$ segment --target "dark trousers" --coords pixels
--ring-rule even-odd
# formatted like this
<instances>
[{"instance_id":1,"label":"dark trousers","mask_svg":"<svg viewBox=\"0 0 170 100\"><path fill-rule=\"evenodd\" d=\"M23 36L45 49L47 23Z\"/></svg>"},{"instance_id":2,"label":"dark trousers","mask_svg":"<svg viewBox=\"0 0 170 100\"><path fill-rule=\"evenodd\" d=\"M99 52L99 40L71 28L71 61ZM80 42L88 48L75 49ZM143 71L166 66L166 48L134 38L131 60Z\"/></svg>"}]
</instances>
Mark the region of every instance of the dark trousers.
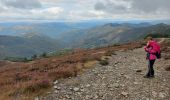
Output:
<instances>
[{"instance_id":1,"label":"dark trousers","mask_svg":"<svg viewBox=\"0 0 170 100\"><path fill-rule=\"evenodd\" d=\"M148 63L149 61L148 66L148 71L147 76L154 76L154 68L153 67L155 60L149 60Z\"/></svg>"}]
</instances>

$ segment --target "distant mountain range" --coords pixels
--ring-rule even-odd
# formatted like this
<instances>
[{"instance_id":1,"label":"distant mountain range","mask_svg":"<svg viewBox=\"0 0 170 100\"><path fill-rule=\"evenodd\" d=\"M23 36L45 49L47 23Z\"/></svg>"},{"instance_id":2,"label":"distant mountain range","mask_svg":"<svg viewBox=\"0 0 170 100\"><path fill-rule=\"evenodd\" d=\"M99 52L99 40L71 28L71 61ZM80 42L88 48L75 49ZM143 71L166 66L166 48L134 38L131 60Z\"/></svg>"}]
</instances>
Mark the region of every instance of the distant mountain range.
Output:
<instances>
[{"instance_id":1,"label":"distant mountain range","mask_svg":"<svg viewBox=\"0 0 170 100\"><path fill-rule=\"evenodd\" d=\"M99 25L99 26L104 24L107 22L4 22L0 23L0 35L6 35L19 36L26 33L32 33L43 34L52 38L56 38L57 37L61 34L65 32L73 31L75 30L86 29L94 27L98 25Z\"/></svg>"},{"instance_id":2,"label":"distant mountain range","mask_svg":"<svg viewBox=\"0 0 170 100\"><path fill-rule=\"evenodd\" d=\"M7 57L27 57L31 56L35 54L40 54L44 52L51 52L66 48L72 48L70 49L79 48L92 48L119 43L123 43L125 42L137 40L143 38L148 34L152 33L153 34L170 34L170 25L164 24L158 24L154 25L147 23L114 23L108 23L106 24L102 22L98 23L87 22L85 23L53 23L48 23L0 23L0 58L3 59Z\"/></svg>"},{"instance_id":3,"label":"distant mountain range","mask_svg":"<svg viewBox=\"0 0 170 100\"><path fill-rule=\"evenodd\" d=\"M126 23L120 24L111 23L88 29L84 30L72 31L65 33L64 33L60 36L59 37L60 40L64 40L62 42L66 44L68 48L69 47L74 47L74 48L78 47L85 48L90 48L102 46L118 43L121 43L135 40L144 38L147 34L170 34L170 25L162 24L151 25L147 23L135 24L130 24Z\"/></svg>"}]
</instances>

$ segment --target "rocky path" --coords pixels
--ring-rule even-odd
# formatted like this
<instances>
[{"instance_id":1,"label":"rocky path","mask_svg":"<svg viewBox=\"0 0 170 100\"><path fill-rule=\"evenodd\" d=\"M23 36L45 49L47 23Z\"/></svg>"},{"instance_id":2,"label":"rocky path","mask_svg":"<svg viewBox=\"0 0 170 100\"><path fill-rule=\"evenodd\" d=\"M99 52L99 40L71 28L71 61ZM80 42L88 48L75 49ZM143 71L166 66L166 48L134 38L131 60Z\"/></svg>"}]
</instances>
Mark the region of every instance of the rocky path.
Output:
<instances>
[{"instance_id":1,"label":"rocky path","mask_svg":"<svg viewBox=\"0 0 170 100\"><path fill-rule=\"evenodd\" d=\"M147 70L147 62L145 59L145 53L142 48L138 48L140 49L131 50L124 52L120 51L116 52L116 54L109 58L109 65L105 66L102 66L98 64L93 68L88 70L83 74L76 77L66 79L62 79L55 82L54 89L48 93L45 97L40 97L40 100L170 100L170 72L169 72L164 69L166 65L167 65L169 61L167 60L157 60L155 66L155 78L151 79L149 79L143 78Z\"/></svg>"}]
</instances>

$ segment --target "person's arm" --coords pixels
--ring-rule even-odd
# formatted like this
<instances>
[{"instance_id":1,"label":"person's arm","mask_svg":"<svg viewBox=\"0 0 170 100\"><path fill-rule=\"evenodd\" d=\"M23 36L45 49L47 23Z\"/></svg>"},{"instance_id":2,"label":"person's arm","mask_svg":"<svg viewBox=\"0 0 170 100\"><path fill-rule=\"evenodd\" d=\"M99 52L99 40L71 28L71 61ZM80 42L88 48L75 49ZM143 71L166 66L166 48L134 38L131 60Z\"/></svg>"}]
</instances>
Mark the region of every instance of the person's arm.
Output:
<instances>
[{"instance_id":1,"label":"person's arm","mask_svg":"<svg viewBox=\"0 0 170 100\"><path fill-rule=\"evenodd\" d=\"M153 54L157 52L155 50L150 48L146 46L144 48L146 52Z\"/></svg>"},{"instance_id":2,"label":"person's arm","mask_svg":"<svg viewBox=\"0 0 170 100\"><path fill-rule=\"evenodd\" d=\"M150 43L148 40L146 47L149 47Z\"/></svg>"},{"instance_id":3,"label":"person's arm","mask_svg":"<svg viewBox=\"0 0 170 100\"><path fill-rule=\"evenodd\" d=\"M155 54L157 52L153 49L147 51L151 54Z\"/></svg>"},{"instance_id":4,"label":"person's arm","mask_svg":"<svg viewBox=\"0 0 170 100\"><path fill-rule=\"evenodd\" d=\"M146 52L149 52L149 50L147 46L144 47L144 48Z\"/></svg>"}]
</instances>

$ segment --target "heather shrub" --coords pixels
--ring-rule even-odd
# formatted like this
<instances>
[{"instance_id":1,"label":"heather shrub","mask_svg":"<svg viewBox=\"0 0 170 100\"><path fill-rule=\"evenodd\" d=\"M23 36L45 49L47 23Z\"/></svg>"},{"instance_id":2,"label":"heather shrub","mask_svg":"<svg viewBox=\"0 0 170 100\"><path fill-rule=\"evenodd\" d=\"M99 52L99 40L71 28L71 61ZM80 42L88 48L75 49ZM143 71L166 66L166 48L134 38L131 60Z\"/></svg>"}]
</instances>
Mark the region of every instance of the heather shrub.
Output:
<instances>
[{"instance_id":1,"label":"heather shrub","mask_svg":"<svg viewBox=\"0 0 170 100\"><path fill-rule=\"evenodd\" d=\"M99 63L104 66L108 65L110 63L106 60L101 60Z\"/></svg>"},{"instance_id":2,"label":"heather shrub","mask_svg":"<svg viewBox=\"0 0 170 100\"><path fill-rule=\"evenodd\" d=\"M23 89L23 93L33 93L42 89L46 89L50 87L50 82L47 80L41 80L39 81L34 83L34 82L27 86Z\"/></svg>"}]
</instances>

